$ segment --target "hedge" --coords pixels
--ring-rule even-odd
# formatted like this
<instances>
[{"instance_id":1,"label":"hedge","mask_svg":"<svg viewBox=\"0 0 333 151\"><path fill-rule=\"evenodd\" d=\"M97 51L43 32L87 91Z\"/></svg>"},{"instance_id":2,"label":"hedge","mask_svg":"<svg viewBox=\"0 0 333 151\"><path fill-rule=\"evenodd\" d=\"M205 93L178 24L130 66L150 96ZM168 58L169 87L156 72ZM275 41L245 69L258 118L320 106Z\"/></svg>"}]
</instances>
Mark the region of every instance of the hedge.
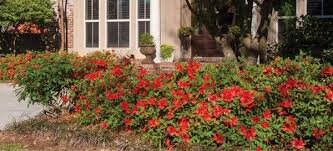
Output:
<instances>
[{"instance_id":1,"label":"hedge","mask_svg":"<svg viewBox=\"0 0 333 151\"><path fill-rule=\"evenodd\" d=\"M315 59L301 55L294 60L278 58L269 64L256 66L227 60L215 65L203 65L194 61L176 64L176 71L169 73L149 73L143 68L132 64L126 59L119 59L110 54L97 53L93 55L82 57L67 54L63 55L53 54L56 59L52 59L53 63L45 63L38 57L25 64L26 68L16 81L22 88L36 87L31 91L27 93L31 95L40 91L38 83L41 79L49 86L53 86L52 81L58 84L60 79L67 82L63 83L67 93L59 93L63 103L70 103L74 105L75 112L78 116L78 123L85 125L99 125L101 129L110 130L128 130L143 133L151 143L171 149L176 145L181 143L211 147L221 147L226 150L239 149L264 150L295 149L327 150L333 147L333 66L321 64ZM37 99L32 102L47 105L47 101ZM35 62L40 62L42 67L36 66ZM60 91L53 88L52 91Z\"/></svg>"}]
</instances>

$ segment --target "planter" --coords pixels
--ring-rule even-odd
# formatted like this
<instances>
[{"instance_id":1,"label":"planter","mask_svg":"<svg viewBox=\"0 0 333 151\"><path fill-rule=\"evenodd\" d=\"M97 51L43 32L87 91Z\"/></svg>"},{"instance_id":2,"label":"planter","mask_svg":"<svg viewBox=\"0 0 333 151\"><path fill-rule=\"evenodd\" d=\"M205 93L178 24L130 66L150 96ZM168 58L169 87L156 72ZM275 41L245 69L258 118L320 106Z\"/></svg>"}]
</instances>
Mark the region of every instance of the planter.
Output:
<instances>
[{"instance_id":1,"label":"planter","mask_svg":"<svg viewBox=\"0 0 333 151\"><path fill-rule=\"evenodd\" d=\"M190 36L182 36L184 37L180 37L182 48L185 50L189 50L189 49L191 45L191 40Z\"/></svg>"},{"instance_id":2,"label":"planter","mask_svg":"<svg viewBox=\"0 0 333 151\"><path fill-rule=\"evenodd\" d=\"M193 36L192 37L192 45L193 51L192 55L196 56L205 57L214 57L223 56L223 54L218 50L216 41L208 35L195 35Z\"/></svg>"},{"instance_id":3,"label":"planter","mask_svg":"<svg viewBox=\"0 0 333 151\"><path fill-rule=\"evenodd\" d=\"M154 63L153 59L154 60L156 56L156 49L154 45L141 45L140 48L140 52L147 57L142 61L142 64L154 64Z\"/></svg>"},{"instance_id":4,"label":"planter","mask_svg":"<svg viewBox=\"0 0 333 151\"><path fill-rule=\"evenodd\" d=\"M173 62L174 60L174 53L171 54L173 55L169 58L165 59L163 59L163 62Z\"/></svg>"}]
</instances>

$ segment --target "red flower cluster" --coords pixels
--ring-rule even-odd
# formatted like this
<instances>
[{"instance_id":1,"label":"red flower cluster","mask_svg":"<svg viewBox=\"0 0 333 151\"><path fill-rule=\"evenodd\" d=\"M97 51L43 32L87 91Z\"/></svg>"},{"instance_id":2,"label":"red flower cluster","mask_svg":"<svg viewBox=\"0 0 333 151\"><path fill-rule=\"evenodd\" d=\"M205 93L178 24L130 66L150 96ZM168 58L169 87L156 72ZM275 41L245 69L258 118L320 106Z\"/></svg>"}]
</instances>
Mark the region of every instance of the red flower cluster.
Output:
<instances>
[{"instance_id":1,"label":"red flower cluster","mask_svg":"<svg viewBox=\"0 0 333 151\"><path fill-rule=\"evenodd\" d=\"M281 128L282 130L288 133L292 133L295 132L297 127L296 126L295 118L292 116L288 116L285 121Z\"/></svg>"},{"instance_id":2,"label":"red flower cluster","mask_svg":"<svg viewBox=\"0 0 333 151\"><path fill-rule=\"evenodd\" d=\"M213 141L214 141L218 144L222 144L224 142L224 138L221 134L217 133L216 132L213 136Z\"/></svg>"},{"instance_id":3,"label":"red flower cluster","mask_svg":"<svg viewBox=\"0 0 333 151\"><path fill-rule=\"evenodd\" d=\"M291 142L292 147L299 150L303 149L305 145L305 142L301 139L294 138Z\"/></svg>"},{"instance_id":4,"label":"red flower cluster","mask_svg":"<svg viewBox=\"0 0 333 151\"><path fill-rule=\"evenodd\" d=\"M322 129L315 128L314 130L313 128L312 135L312 136L316 138L318 140L323 136L324 136L326 132Z\"/></svg>"},{"instance_id":5,"label":"red flower cluster","mask_svg":"<svg viewBox=\"0 0 333 151\"><path fill-rule=\"evenodd\" d=\"M111 77L112 75L116 77L120 77L123 73L122 68L118 67L120 66L116 66L112 68L114 69L111 70Z\"/></svg>"},{"instance_id":6,"label":"red flower cluster","mask_svg":"<svg viewBox=\"0 0 333 151\"><path fill-rule=\"evenodd\" d=\"M95 65L98 69L107 69L107 63L104 61L106 60L100 59L96 60L93 60L92 59L91 64Z\"/></svg>"},{"instance_id":7,"label":"red flower cluster","mask_svg":"<svg viewBox=\"0 0 333 151\"><path fill-rule=\"evenodd\" d=\"M114 93L110 91L106 91L106 92L105 96L107 100L117 100L121 98L122 96L123 98L123 93L121 92L116 92Z\"/></svg>"},{"instance_id":8,"label":"red flower cluster","mask_svg":"<svg viewBox=\"0 0 333 151\"><path fill-rule=\"evenodd\" d=\"M208 104L205 102L201 102L200 101L199 106L196 111L195 113L199 116L203 118L204 120L208 122L209 121L213 118L212 117L208 110Z\"/></svg>"},{"instance_id":9,"label":"red flower cluster","mask_svg":"<svg viewBox=\"0 0 333 151\"><path fill-rule=\"evenodd\" d=\"M333 75L333 67L326 67L322 69L321 74L323 77L329 77Z\"/></svg>"},{"instance_id":10,"label":"red flower cluster","mask_svg":"<svg viewBox=\"0 0 333 151\"><path fill-rule=\"evenodd\" d=\"M102 71L95 71L97 72L90 73L84 76L84 80L85 79L92 81L96 81L98 79L102 76Z\"/></svg>"},{"instance_id":11,"label":"red flower cluster","mask_svg":"<svg viewBox=\"0 0 333 151\"><path fill-rule=\"evenodd\" d=\"M255 138L256 134L256 130L253 128L246 129L244 126L240 126L239 131L240 129L241 134L243 135L245 139L249 140L253 140Z\"/></svg>"}]
</instances>

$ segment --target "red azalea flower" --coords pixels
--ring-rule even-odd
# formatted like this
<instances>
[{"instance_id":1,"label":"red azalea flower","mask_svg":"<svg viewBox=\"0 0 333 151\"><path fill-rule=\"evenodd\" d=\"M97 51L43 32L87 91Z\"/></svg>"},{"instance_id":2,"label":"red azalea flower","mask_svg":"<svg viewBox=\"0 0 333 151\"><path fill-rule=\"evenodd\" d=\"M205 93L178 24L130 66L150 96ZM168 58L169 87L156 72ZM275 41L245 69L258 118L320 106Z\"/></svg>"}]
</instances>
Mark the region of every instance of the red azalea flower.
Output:
<instances>
[{"instance_id":1,"label":"red azalea flower","mask_svg":"<svg viewBox=\"0 0 333 151\"><path fill-rule=\"evenodd\" d=\"M249 140L253 140L255 138L256 134L256 130L254 128L246 129L245 127L241 126L240 125L240 130L241 134L245 137L245 139Z\"/></svg>"},{"instance_id":2,"label":"red azalea flower","mask_svg":"<svg viewBox=\"0 0 333 151\"><path fill-rule=\"evenodd\" d=\"M314 130L313 128L312 135L313 136L318 140L324 135L325 135L326 132L322 129L315 128Z\"/></svg>"},{"instance_id":3,"label":"red azalea flower","mask_svg":"<svg viewBox=\"0 0 333 151\"><path fill-rule=\"evenodd\" d=\"M326 87L320 86L313 86L315 87L311 87L313 88L311 89L313 94L317 94L326 89L324 88Z\"/></svg>"},{"instance_id":4,"label":"red azalea flower","mask_svg":"<svg viewBox=\"0 0 333 151\"><path fill-rule=\"evenodd\" d=\"M271 93L272 91L272 87L268 86L267 85L264 89L265 92L267 93Z\"/></svg>"},{"instance_id":5,"label":"red azalea flower","mask_svg":"<svg viewBox=\"0 0 333 151\"><path fill-rule=\"evenodd\" d=\"M271 111L268 109L266 109L263 114L263 118L266 119L270 119L271 117Z\"/></svg>"},{"instance_id":6,"label":"red azalea flower","mask_svg":"<svg viewBox=\"0 0 333 151\"><path fill-rule=\"evenodd\" d=\"M148 87L149 85L149 81L141 79L140 79L138 83L137 83L135 87L138 88L143 88L144 89Z\"/></svg>"},{"instance_id":7,"label":"red azalea flower","mask_svg":"<svg viewBox=\"0 0 333 151\"><path fill-rule=\"evenodd\" d=\"M229 103L230 102L232 102L237 95L241 90L239 87L230 87L232 88L227 88L222 91L221 96L222 100Z\"/></svg>"},{"instance_id":8,"label":"red azalea flower","mask_svg":"<svg viewBox=\"0 0 333 151\"><path fill-rule=\"evenodd\" d=\"M123 93L121 92L117 92L113 93L109 91L106 91L106 95L105 95L107 100L117 100L121 98L122 96L123 98Z\"/></svg>"},{"instance_id":9,"label":"red azalea flower","mask_svg":"<svg viewBox=\"0 0 333 151\"><path fill-rule=\"evenodd\" d=\"M188 134L182 134L181 137L182 141L186 143L190 143L190 138Z\"/></svg>"},{"instance_id":10,"label":"red azalea flower","mask_svg":"<svg viewBox=\"0 0 333 151\"><path fill-rule=\"evenodd\" d=\"M177 135L177 131L175 127L173 126L168 126L167 129L168 134L171 136Z\"/></svg>"},{"instance_id":11,"label":"red azalea flower","mask_svg":"<svg viewBox=\"0 0 333 151\"><path fill-rule=\"evenodd\" d=\"M80 112L80 107L77 103L74 108L74 110L76 113Z\"/></svg>"},{"instance_id":12,"label":"red azalea flower","mask_svg":"<svg viewBox=\"0 0 333 151\"><path fill-rule=\"evenodd\" d=\"M212 93L209 93L208 96L208 101L209 101L214 104L214 102L215 104L218 98L218 96Z\"/></svg>"},{"instance_id":13,"label":"red azalea flower","mask_svg":"<svg viewBox=\"0 0 333 151\"><path fill-rule=\"evenodd\" d=\"M254 101L252 93L248 91L243 91L240 95L240 99L241 105L242 107L249 108L253 106Z\"/></svg>"},{"instance_id":14,"label":"red azalea flower","mask_svg":"<svg viewBox=\"0 0 333 151\"><path fill-rule=\"evenodd\" d=\"M209 83L211 80L211 76L208 74L206 74L203 78L204 83Z\"/></svg>"},{"instance_id":15,"label":"red azalea flower","mask_svg":"<svg viewBox=\"0 0 333 151\"><path fill-rule=\"evenodd\" d=\"M255 116L251 118L251 121L255 124L259 122L260 120L261 119L257 116Z\"/></svg>"},{"instance_id":16,"label":"red azalea flower","mask_svg":"<svg viewBox=\"0 0 333 151\"><path fill-rule=\"evenodd\" d=\"M299 150L303 149L305 145L305 142L301 139L294 138L291 142L292 147Z\"/></svg>"},{"instance_id":17,"label":"red azalea flower","mask_svg":"<svg viewBox=\"0 0 333 151\"><path fill-rule=\"evenodd\" d=\"M64 97L63 95L61 99L63 104L66 104L68 101L68 99L66 95Z\"/></svg>"},{"instance_id":18,"label":"red azalea flower","mask_svg":"<svg viewBox=\"0 0 333 151\"><path fill-rule=\"evenodd\" d=\"M156 98L150 98L149 100L148 98L147 104L151 106L154 106L156 103Z\"/></svg>"},{"instance_id":19,"label":"red azalea flower","mask_svg":"<svg viewBox=\"0 0 333 151\"><path fill-rule=\"evenodd\" d=\"M153 84L153 88L155 89L159 89L163 84L162 83L162 79L159 77L158 77L154 79Z\"/></svg>"},{"instance_id":20,"label":"red azalea flower","mask_svg":"<svg viewBox=\"0 0 333 151\"><path fill-rule=\"evenodd\" d=\"M145 100L139 100L138 102L137 100L136 107L139 108L145 108L147 104Z\"/></svg>"},{"instance_id":21,"label":"red azalea flower","mask_svg":"<svg viewBox=\"0 0 333 151\"><path fill-rule=\"evenodd\" d=\"M166 139L165 142L165 144L168 149L168 151L172 150L172 144L170 139Z\"/></svg>"},{"instance_id":22,"label":"red azalea flower","mask_svg":"<svg viewBox=\"0 0 333 151\"><path fill-rule=\"evenodd\" d=\"M122 101L120 104L121 109L127 114L129 114L130 113L129 104L127 101Z\"/></svg>"},{"instance_id":23,"label":"red azalea flower","mask_svg":"<svg viewBox=\"0 0 333 151\"><path fill-rule=\"evenodd\" d=\"M167 114L167 119L169 119L169 120L173 118L174 118L174 114L172 110L169 110Z\"/></svg>"},{"instance_id":24,"label":"red azalea flower","mask_svg":"<svg viewBox=\"0 0 333 151\"><path fill-rule=\"evenodd\" d=\"M205 84L202 84L199 88L198 93L200 94L204 94L205 92L209 87L209 85L204 83Z\"/></svg>"},{"instance_id":25,"label":"red azalea flower","mask_svg":"<svg viewBox=\"0 0 333 151\"><path fill-rule=\"evenodd\" d=\"M332 131L333 133L333 125L330 126L330 131Z\"/></svg>"},{"instance_id":26,"label":"red azalea flower","mask_svg":"<svg viewBox=\"0 0 333 151\"><path fill-rule=\"evenodd\" d=\"M263 74L267 76L268 75L272 73L273 69L272 67L268 66L263 69Z\"/></svg>"},{"instance_id":27,"label":"red azalea flower","mask_svg":"<svg viewBox=\"0 0 333 151\"><path fill-rule=\"evenodd\" d=\"M125 126L131 126L132 124L132 119L126 118L125 118L123 122L124 122Z\"/></svg>"},{"instance_id":28,"label":"red azalea flower","mask_svg":"<svg viewBox=\"0 0 333 151\"><path fill-rule=\"evenodd\" d=\"M103 129L107 129L109 125L107 124L109 123L103 122L100 124L100 128Z\"/></svg>"},{"instance_id":29,"label":"red azalea flower","mask_svg":"<svg viewBox=\"0 0 333 151\"><path fill-rule=\"evenodd\" d=\"M111 71L111 75L114 75L112 76L118 77L122 75L123 73L123 71L120 67L116 66L114 67L113 67Z\"/></svg>"},{"instance_id":30,"label":"red azalea flower","mask_svg":"<svg viewBox=\"0 0 333 151\"><path fill-rule=\"evenodd\" d=\"M186 133L188 130L190 126L189 121L189 120L185 118L181 118L179 121L179 131L182 133Z\"/></svg>"},{"instance_id":31,"label":"red azalea flower","mask_svg":"<svg viewBox=\"0 0 333 151\"><path fill-rule=\"evenodd\" d=\"M182 101L177 99L178 100L174 100L172 106L173 108L178 109L182 106Z\"/></svg>"},{"instance_id":32,"label":"red azalea flower","mask_svg":"<svg viewBox=\"0 0 333 151\"><path fill-rule=\"evenodd\" d=\"M259 147L256 147L256 151L262 151L261 147L257 146Z\"/></svg>"},{"instance_id":33,"label":"red azalea flower","mask_svg":"<svg viewBox=\"0 0 333 151\"><path fill-rule=\"evenodd\" d=\"M207 103L203 102L201 102L200 101L199 106L195 112L195 113L201 117L206 121L210 121L212 117L211 116L208 110L208 106Z\"/></svg>"},{"instance_id":34,"label":"red azalea flower","mask_svg":"<svg viewBox=\"0 0 333 151\"><path fill-rule=\"evenodd\" d=\"M269 123L268 122L264 122L259 125L264 129L270 128L269 127Z\"/></svg>"},{"instance_id":35,"label":"red azalea flower","mask_svg":"<svg viewBox=\"0 0 333 151\"><path fill-rule=\"evenodd\" d=\"M175 65L177 73L178 72L182 72L183 70L183 65L178 63L176 64Z\"/></svg>"},{"instance_id":36,"label":"red azalea flower","mask_svg":"<svg viewBox=\"0 0 333 151\"><path fill-rule=\"evenodd\" d=\"M137 77L141 78L145 76L146 74L147 76L148 71L141 66L139 66L138 69L138 73Z\"/></svg>"},{"instance_id":37,"label":"red azalea flower","mask_svg":"<svg viewBox=\"0 0 333 151\"><path fill-rule=\"evenodd\" d=\"M238 123L238 118L234 116L235 117L230 118L229 123L228 123L230 127L233 127L237 125Z\"/></svg>"},{"instance_id":38,"label":"red azalea flower","mask_svg":"<svg viewBox=\"0 0 333 151\"><path fill-rule=\"evenodd\" d=\"M292 106L292 101L288 99L283 101L278 105L285 108L291 108Z\"/></svg>"},{"instance_id":39,"label":"red azalea flower","mask_svg":"<svg viewBox=\"0 0 333 151\"><path fill-rule=\"evenodd\" d=\"M107 68L107 64L104 60L100 59L96 60L92 60L91 63L99 68L106 69Z\"/></svg>"},{"instance_id":40,"label":"red azalea flower","mask_svg":"<svg viewBox=\"0 0 333 151\"><path fill-rule=\"evenodd\" d=\"M190 86L190 82L188 81L183 81L181 80L177 82L177 84L178 88L185 89L189 87Z\"/></svg>"},{"instance_id":41,"label":"red azalea flower","mask_svg":"<svg viewBox=\"0 0 333 151\"><path fill-rule=\"evenodd\" d=\"M221 134L215 133L213 136L213 141L214 141L218 144L222 144L224 142L224 138Z\"/></svg>"},{"instance_id":42,"label":"red azalea flower","mask_svg":"<svg viewBox=\"0 0 333 151\"><path fill-rule=\"evenodd\" d=\"M215 118L219 118L223 113L224 115L225 109L223 107L219 106L215 106L213 109L213 115Z\"/></svg>"},{"instance_id":43,"label":"red azalea flower","mask_svg":"<svg viewBox=\"0 0 333 151\"><path fill-rule=\"evenodd\" d=\"M163 98L157 102L157 104L158 108L162 110L163 109L164 109L168 106L168 102L166 98Z\"/></svg>"},{"instance_id":44,"label":"red azalea flower","mask_svg":"<svg viewBox=\"0 0 333 151\"><path fill-rule=\"evenodd\" d=\"M90 73L84 76L84 79L90 80L91 81L95 81L102 76L102 72L100 71L95 71L97 72Z\"/></svg>"},{"instance_id":45,"label":"red azalea flower","mask_svg":"<svg viewBox=\"0 0 333 151\"><path fill-rule=\"evenodd\" d=\"M159 120L157 119L152 119L148 121L148 124L150 128L153 128L159 126Z\"/></svg>"},{"instance_id":46,"label":"red azalea flower","mask_svg":"<svg viewBox=\"0 0 333 151\"><path fill-rule=\"evenodd\" d=\"M295 132L297 127L296 124L295 120L293 116L288 116L281 128L282 130L288 133L292 133Z\"/></svg>"},{"instance_id":47,"label":"red azalea flower","mask_svg":"<svg viewBox=\"0 0 333 151\"><path fill-rule=\"evenodd\" d=\"M329 77L333 75L333 67L326 67L322 69L321 74L323 77Z\"/></svg>"},{"instance_id":48,"label":"red azalea flower","mask_svg":"<svg viewBox=\"0 0 333 151\"><path fill-rule=\"evenodd\" d=\"M95 110L95 114L98 115L100 114L101 110L99 107L96 107Z\"/></svg>"}]
</instances>

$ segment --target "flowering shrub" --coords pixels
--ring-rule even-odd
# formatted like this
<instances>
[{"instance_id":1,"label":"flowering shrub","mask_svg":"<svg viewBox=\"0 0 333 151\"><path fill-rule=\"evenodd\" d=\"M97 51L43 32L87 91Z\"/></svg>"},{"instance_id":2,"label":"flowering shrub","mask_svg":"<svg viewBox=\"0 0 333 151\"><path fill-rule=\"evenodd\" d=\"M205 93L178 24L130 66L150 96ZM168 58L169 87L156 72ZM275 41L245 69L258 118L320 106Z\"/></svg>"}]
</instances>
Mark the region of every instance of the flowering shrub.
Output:
<instances>
[{"instance_id":1,"label":"flowering shrub","mask_svg":"<svg viewBox=\"0 0 333 151\"><path fill-rule=\"evenodd\" d=\"M120 128L144 133L156 145L162 144L169 148L178 143L186 143L194 145L219 146L226 148L241 147L259 150L266 149L292 148L297 149L309 148L317 150L331 148L333 147L333 115L332 111L333 95L333 79L330 66L324 66L319 64L313 59L302 56L293 61L277 59L269 65L261 66L246 66L233 62L226 62L216 65L202 65L196 62L190 62L186 64L177 64L175 73L150 74L142 68L118 61L106 68L92 70L75 83L75 93L71 96L75 102L75 110L80 116L80 124L100 124L101 129L116 129Z\"/></svg>"},{"instance_id":2,"label":"flowering shrub","mask_svg":"<svg viewBox=\"0 0 333 151\"><path fill-rule=\"evenodd\" d=\"M27 87L26 96L38 96L40 103L47 104L43 99L47 96L53 96L62 90L54 88L59 86L68 90L69 93L61 94L60 98L65 103L69 102L73 104L80 123L84 125L99 125L101 129L108 129L115 130L122 129L144 133L148 140L157 145L162 145L170 149L179 143L217 147L228 149L241 148L255 150L303 149L324 150L333 147L333 75L332 66L319 64L316 60L308 57L300 56L293 60L279 58L267 65L256 66L246 65L231 61L227 61L214 65L202 65L194 61L183 64L176 64L175 72L156 74L147 72L144 68L133 65L126 59L118 59L111 54L98 53L93 55L84 57L78 57L74 55L60 55L54 54L36 57L27 63L24 73L17 76L17 82L22 83L21 87Z\"/></svg>"}]
</instances>

